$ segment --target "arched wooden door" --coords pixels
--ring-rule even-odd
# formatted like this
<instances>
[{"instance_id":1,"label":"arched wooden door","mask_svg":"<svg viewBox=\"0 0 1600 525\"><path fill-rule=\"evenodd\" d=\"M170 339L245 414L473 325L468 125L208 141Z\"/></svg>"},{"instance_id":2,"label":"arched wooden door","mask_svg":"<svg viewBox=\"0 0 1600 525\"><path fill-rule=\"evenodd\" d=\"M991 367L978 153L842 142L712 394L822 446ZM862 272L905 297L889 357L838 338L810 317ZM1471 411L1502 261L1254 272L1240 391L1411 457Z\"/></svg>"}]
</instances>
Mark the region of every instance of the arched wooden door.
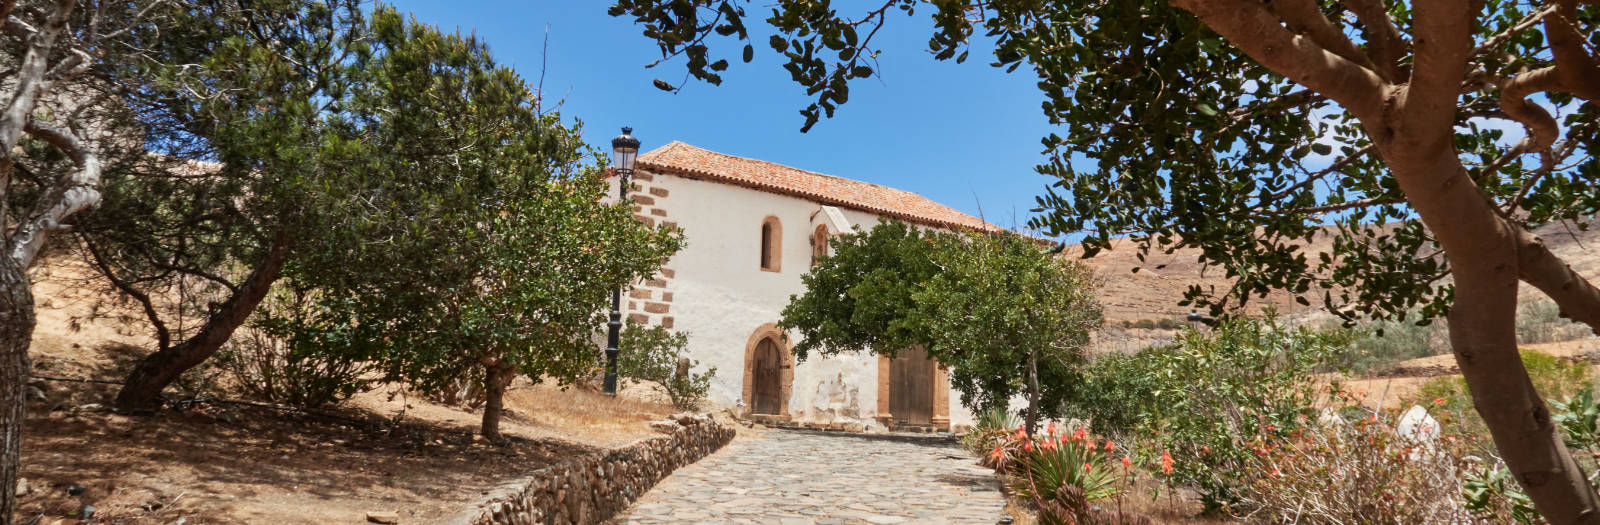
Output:
<instances>
[{"instance_id":1,"label":"arched wooden door","mask_svg":"<svg viewBox=\"0 0 1600 525\"><path fill-rule=\"evenodd\" d=\"M757 414L780 414L783 402L781 398L783 355L779 345L769 337L759 342L754 354L751 389L751 412Z\"/></svg>"},{"instance_id":2,"label":"arched wooden door","mask_svg":"<svg viewBox=\"0 0 1600 525\"><path fill-rule=\"evenodd\" d=\"M890 371L890 390L889 409L894 418L907 425L923 426L932 425L934 400L935 372L936 364L927 355L925 351L919 348L900 350L891 362Z\"/></svg>"}]
</instances>

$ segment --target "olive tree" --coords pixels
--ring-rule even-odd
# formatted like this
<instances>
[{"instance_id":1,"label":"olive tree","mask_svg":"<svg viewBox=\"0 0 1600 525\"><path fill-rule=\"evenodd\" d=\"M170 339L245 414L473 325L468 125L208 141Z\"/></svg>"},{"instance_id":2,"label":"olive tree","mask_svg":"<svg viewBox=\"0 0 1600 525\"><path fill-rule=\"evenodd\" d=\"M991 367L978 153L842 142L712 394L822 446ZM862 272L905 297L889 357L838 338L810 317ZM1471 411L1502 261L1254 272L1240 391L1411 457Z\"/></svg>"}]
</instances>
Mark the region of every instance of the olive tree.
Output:
<instances>
[{"instance_id":1,"label":"olive tree","mask_svg":"<svg viewBox=\"0 0 1600 525\"><path fill-rule=\"evenodd\" d=\"M1600 499L1574 463L1518 357L1514 330L1519 280L1549 295L1568 317L1600 327L1600 291L1551 252L1530 229L1556 220L1588 222L1600 203L1594 184L1600 165L1593 161L1600 68L1596 53L1600 6L1588 0L1446 2L1435 0L1151 0L1146 1L1002 0L979 3L909 0L885 0L854 13L839 14L828 2L780 2L770 13L770 45L815 102L804 111L807 128L846 102L851 81L871 77L881 56L871 40L895 14L927 13L934 23L928 49L936 59L965 60L975 34L995 43L993 65L1012 71L1025 66L1038 78L1044 116L1064 130L1042 140L1049 160L1037 169L1054 179L1032 224L1052 232L1083 232L1088 255L1127 235L1140 252L1198 247L1203 262L1226 269L1236 285L1217 294L1193 288L1187 298L1223 308L1275 288L1303 294L1321 289L1323 302L1345 315L1401 316L1416 307L1426 319L1447 317L1454 354L1499 451L1544 515L1554 523L1600 523ZM729 64L710 51L723 38L744 44L743 59L753 57L744 1L617 0L609 12L638 22L667 58L683 55L693 76L716 83ZM1299 247L1318 237L1331 237L1331 253L1310 255Z\"/></svg>"}]
</instances>

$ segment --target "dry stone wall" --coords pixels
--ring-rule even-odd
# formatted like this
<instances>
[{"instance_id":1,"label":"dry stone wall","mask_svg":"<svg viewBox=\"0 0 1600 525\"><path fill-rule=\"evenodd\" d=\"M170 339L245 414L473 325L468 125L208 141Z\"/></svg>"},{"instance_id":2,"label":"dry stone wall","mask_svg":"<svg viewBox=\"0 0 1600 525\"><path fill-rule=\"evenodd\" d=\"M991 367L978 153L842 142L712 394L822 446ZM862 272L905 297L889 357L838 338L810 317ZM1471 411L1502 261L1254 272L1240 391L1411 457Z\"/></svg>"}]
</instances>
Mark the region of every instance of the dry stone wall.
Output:
<instances>
[{"instance_id":1,"label":"dry stone wall","mask_svg":"<svg viewBox=\"0 0 1600 525\"><path fill-rule=\"evenodd\" d=\"M676 469L694 462L728 444L736 434L733 429L701 416L672 431L670 435L646 439L624 447L583 456L537 471L528 478L507 486L477 509L452 523L465 525L597 524L611 518Z\"/></svg>"}]
</instances>

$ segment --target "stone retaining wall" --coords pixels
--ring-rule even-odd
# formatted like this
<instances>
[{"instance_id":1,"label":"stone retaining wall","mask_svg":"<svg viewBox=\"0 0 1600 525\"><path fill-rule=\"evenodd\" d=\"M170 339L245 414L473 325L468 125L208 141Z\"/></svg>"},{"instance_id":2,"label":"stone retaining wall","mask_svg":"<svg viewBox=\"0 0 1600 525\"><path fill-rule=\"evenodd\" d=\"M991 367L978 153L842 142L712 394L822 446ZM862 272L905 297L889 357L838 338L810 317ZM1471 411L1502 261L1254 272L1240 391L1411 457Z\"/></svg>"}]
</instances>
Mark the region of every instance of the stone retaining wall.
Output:
<instances>
[{"instance_id":1,"label":"stone retaining wall","mask_svg":"<svg viewBox=\"0 0 1600 525\"><path fill-rule=\"evenodd\" d=\"M673 431L670 435L645 439L627 446L579 457L535 472L528 478L507 486L473 511L452 523L468 525L599 524L624 509L651 487L678 468L696 461L728 444L736 434L733 429L706 418Z\"/></svg>"}]
</instances>

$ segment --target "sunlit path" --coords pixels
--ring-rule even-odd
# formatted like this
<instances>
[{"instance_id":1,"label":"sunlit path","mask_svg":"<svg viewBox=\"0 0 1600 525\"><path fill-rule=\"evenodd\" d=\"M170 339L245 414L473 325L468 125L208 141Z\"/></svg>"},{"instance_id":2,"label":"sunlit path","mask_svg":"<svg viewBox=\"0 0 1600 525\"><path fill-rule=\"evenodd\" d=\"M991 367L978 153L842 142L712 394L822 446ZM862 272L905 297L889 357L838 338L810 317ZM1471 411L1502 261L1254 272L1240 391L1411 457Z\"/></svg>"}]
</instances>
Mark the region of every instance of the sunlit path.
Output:
<instances>
[{"instance_id":1,"label":"sunlit path","mask_svg":"<svg viewBox=\"0 0 1600 525\"><path fill-rule=\"evenodd\" d=\"M628 524L685 523L763 523L781 524L911 523L994 524L1001 518L1004 501L992 471L976 466L970 455L951 444L896 441L840 435L775 430L758 437L743 436L719 452L672 474L616 520Z\"/></svg>"}]
</instances>

